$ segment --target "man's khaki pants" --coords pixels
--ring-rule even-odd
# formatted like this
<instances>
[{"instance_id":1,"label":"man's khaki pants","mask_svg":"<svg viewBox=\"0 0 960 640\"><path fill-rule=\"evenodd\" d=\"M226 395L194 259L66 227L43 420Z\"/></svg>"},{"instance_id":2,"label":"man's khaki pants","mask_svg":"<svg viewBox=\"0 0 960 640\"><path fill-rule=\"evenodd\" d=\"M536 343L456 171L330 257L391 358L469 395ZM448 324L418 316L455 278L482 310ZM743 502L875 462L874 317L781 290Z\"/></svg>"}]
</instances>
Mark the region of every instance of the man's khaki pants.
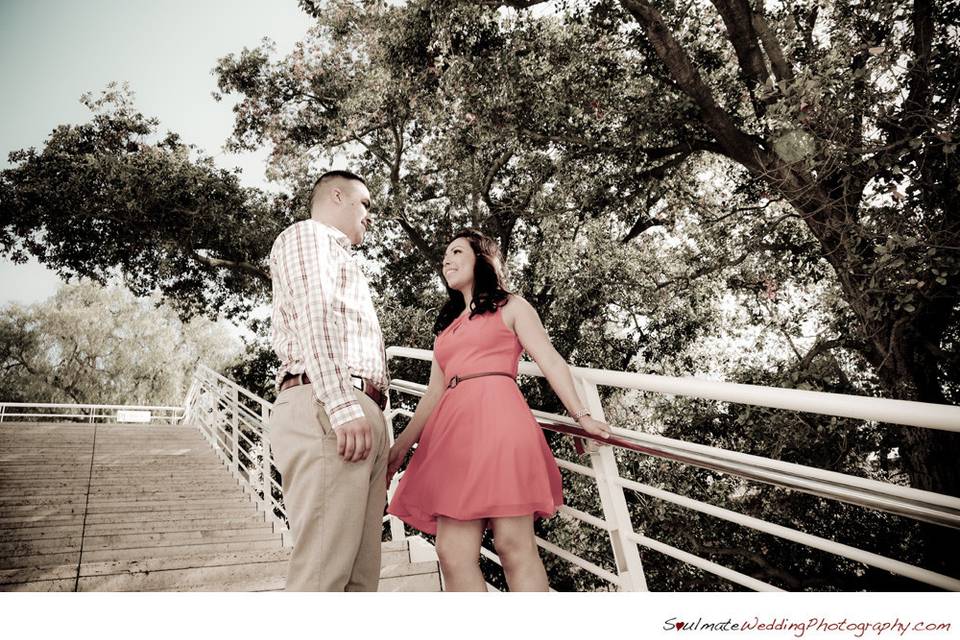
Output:
<instances>
[{"instance_id":1,"label":"man's khaki pants","mask_svg":"<svg viewBox=\"0 0 960 640\"><path fill-rule=\"evenodd\" d=\"M284 502L294 539L286 585L287 591L376 591L378 587L381 551L382 521L386 498L385 474L389 449L384 417L376 403L360 391L355 392L371 427L373 443L369 456L361 462L346 462L337 453L337 439L323 406L314 398L312 385L300 385L282 391L276 401L270 423L270 439L277 467L281 474Z\"/></svg>"}]
</instances>

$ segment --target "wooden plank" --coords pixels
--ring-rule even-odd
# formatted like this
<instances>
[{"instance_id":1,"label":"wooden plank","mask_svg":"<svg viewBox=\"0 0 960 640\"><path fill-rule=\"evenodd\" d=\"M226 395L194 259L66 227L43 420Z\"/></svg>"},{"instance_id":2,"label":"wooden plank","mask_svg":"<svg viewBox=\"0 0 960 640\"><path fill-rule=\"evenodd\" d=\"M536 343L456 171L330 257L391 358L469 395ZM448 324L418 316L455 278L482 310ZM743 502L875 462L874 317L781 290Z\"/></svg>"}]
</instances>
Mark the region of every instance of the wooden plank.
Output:
<instances>
[{"instance_id":1,"label":"wooden plank","mask_svg":"<svg viewBox=\"0 0 960 640\"><path fill-rule=\"evenodd\" d=\"M0 543L18 540L33 540L58 538L81 535L82 531L82 521L78 520L70 524L54 525L46 523L40 524L36 526L21 526L13 528L5 528L0 525Z\"/></svg>"},{"instance_id":2,"label":"wooden plank","mask_svg":"<svg viewBox=\"0 0 960 640\"><path fill-rule=\"evenodd\" d=\"M78 591L247 591L266 583L268 588L285 583L287 563L284 559L271 562L261 562L253 564L239 564L220 566L210 566L199 568L175 569L84 577L79 578Z\"/></svg>"},{"instance_id":3,"label":"wooden plank","mask_svg":"<svg viewBox=\"0 0 960 640\"><path fill-rule=\"evenodd\" d=\"M80 576L105 575L179 569L210 567L273 562L288 562L291 552L289 548L273 549L252 551L242 550L223 553L194 553L186 555L128 560L118 560L98 562L90 562L84 561L80 568Z\"/></svg>"},{"instance_id":4,"label":"wooden plank","mask_svg":"<svg viewBox=\"0 0 960 640\"><path fill-rule=\"evenodd\" d=\"M0 584L7 584L19 582L27 582L69 579L74 580L78 574L78 566L76 562L71 564L64 564L45 567L36 567L0 570Z\"/></svg>"},{"instance_id":5,"label":"wooden plank","mask_svg":"<svg viewBox=\"0 0 960 640\"><path fill-rule=\"evenodd\" d=\"M66 553L44 554L17 556L4 556L0 555L0 570L5 569L50 567L59 565L73 563L75 566L80 561L80 552L78 551Z\"/></svg>"},{"instance_id":6,"label":"wooden plank","mask_svg":"<svg viewBox=\"0 0 960 640\"><path fill-rule=\"evenodd\" d=\"M54 580L34 581L15 583L0 583L0 591L9 592L71 592L75 590L76 583L76 579L62 579L60 580Z\"/></svg>"},{"instance_id":7,"label":"wooden plank","mask_svg":"<svg viewBox=\"0 0 960 640\"><path fill-rule=\"evenodd\" d=\"M180 519L166 519L155 521L121 522L94 524L88 522L84 531L86 536L113 535L128 533L155 533L185 531L198 531L214 529L228 530L233 529L255 529L273 532L273 524L264 520L262 516L249 516L244 518L228 518Z\"/></svg>"},{"instance_id":8,"label":"wooden plank","mask_svg":"<svg viewBox=\"0 0 960 640\"><path fill-rule=\"evenodd\" d=\"M383 592L437 592L441 591L440 580L440 574L437 572L406 576L381 579L378 586L378 591Z\"/></svg>"},{"instance_id":9,"label":"wooden plank","mask_svg":"<svg viewBox=\"0 0 960 640\"><path fill-rule=\"evenodd\" d=\"M255 514L255 504L248 502L234 506L222 506L210 508L193 508L186 504L183 509L174 511L169 510L161 511L140 511L134 512L124 511L101 513L91 513L86 516L86 525L138 523L184 521L206 518L215 518L234 519L244 517L264 519L263 513Z\"/></svg>"},{"instance_id":10,"label":"wooden plank","mask_svg":"<svg viewBox=\"0 0 960 640\"><path fill-rule=\"evenodd\" d=\"M205 542L231 541L248 540L255 541L273 539L279 540L279 534L274 533L272 529L258 528L242 529L185 531L102 535L84 535L83 544L83 553L108 549L158 547Z\"/></svg>"},{"instance_id":11,"label":"wooden plank","mask_svg":"<svg viewBox=\"0 0 960 640\"><path fill-rule=\"evenodd\" d=\"M174 556L215 553L227 553L232 551L277 549L283 545L278 535L277 539L230 541L184 545L121 549L107 549L84 552L83 557L84 562L101 562L115 560L140 560L150 558L159 558L167 556Z\"/></svg>"},{"instance_id":12,"label":"wooden plank","mask_svg":"<svg viewBox=\"0 0 960 640\"><path fill-rule=\"evenodd\" d=\"M0 557L6 557L27 556L41 554L59 554L80 551L81 535L77 535L48 539L22 539L5 542L0 542Z\"/></svg>"}]
</instances>

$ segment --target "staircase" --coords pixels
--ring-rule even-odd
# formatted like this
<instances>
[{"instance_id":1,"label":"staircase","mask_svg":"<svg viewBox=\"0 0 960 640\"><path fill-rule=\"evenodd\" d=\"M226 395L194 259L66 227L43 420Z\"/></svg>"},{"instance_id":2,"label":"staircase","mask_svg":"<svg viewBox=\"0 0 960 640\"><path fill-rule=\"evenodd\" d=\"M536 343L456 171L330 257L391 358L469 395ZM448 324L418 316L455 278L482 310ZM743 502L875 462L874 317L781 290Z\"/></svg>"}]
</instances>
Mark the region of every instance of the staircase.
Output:
<instances>
[{"instance_id":1,"label":"staircase","mask_svg":"<svg viewBox=\"0 0 960 640\"><path fill-rule=\"evenodd\" d=\"M287 531L277 531L219 459L201 433L193 426L6 422L0 425L0 591L266 591L283 589L290 548ZM384 543L380 591L440 591L437 562L411 562L406 541Z\"/></svg>"}]
</instances>

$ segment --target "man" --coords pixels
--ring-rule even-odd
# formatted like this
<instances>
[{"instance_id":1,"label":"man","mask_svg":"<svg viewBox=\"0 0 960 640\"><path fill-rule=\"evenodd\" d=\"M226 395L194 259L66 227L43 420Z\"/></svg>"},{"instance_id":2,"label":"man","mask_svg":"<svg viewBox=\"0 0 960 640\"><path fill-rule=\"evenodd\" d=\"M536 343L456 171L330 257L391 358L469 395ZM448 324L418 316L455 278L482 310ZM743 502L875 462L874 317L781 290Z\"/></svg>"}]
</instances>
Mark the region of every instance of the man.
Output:
<instances>
[{"instance_id":1,"label":"man","mask_svg":"<svg viewBox=\"0 0 960 640\"><path fill-rule=\"evenodd\" d=\"M347 171L331 171L321 176L314 185L310 202L311 218L288 227L274 242L270 259L273 288L273 346L281 362L277 378L279 393L270 422L270 440L281 476L285 504L294 539L286 586L289 591L376 591L379 579L381 532L386 487L385 476L389 447L383 410L389 385L382 334L366 281L350 251L350 246L361 244L369 222L370 194L362 177Z\"/></svg>"}]
</instances>

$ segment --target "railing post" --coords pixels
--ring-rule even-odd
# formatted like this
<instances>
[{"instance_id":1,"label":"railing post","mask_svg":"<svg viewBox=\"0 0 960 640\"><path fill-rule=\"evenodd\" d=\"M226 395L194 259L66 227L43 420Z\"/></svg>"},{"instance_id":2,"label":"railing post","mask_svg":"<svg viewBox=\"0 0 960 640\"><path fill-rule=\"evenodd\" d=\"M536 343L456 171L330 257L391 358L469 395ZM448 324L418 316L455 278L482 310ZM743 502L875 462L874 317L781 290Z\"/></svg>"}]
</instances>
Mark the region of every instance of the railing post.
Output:
<instances>
[{"instance_id":1,"label":"railing post","mask_svg":"<svg viewBox=\"0 0 960 640\"><path fill-rule=\"evenodd\" d=\"M264 511L268 522L276 519L273 509L272 486L272 476L271 449L269 440L267 436L267 427L270 417L270 411L266 402L261 401L261 438L262 460L263 504Z\"/></svg>"},{"instance_id":2,"label":"railing post","mask_svg":"<svg viewBox=\"0 0 960 640\"><path fill-rule=\"evenodd\" d=\"M406 539L404 525L400 519L392 515L389 516L390 535L391 541L400 541ZM389 398L389 388L388 391L388 401L384 413L385 420L387 428L389 445L392 447L395 441L393 425L393 417L394 413ZM400 480L394 476L388 489L388 500L391 498Z\"/></svg>"},{"instance_id":3,"label":"railing post","mask_svg":"<svg viewBox=\"0 0 960 640\"><path fill-rule=\"evenodd\" d=\"M620 478L613 447L609 446L600 446L597 450L590 453L590 461L595 472L598 491L606 521L612 525L609 535L618 573L621 579L621 591L648 591L641 560L637 546L629 537L634 531L623 489L616 481ZM597 385L578 379L591 415L598 420L606 421Z\"/></svg>"},{"instance_id":4,"label":"railing post","mask_svg":"<svg viewBox=\"0 0 960 640\"><path fill-rule=\"evenodd\" d=\"M189 421L192 410L195 404L199 385L200 384L198 379L199 371L194 374L184 400L183 411L181 423L185 424Z\"/></svg>"},{"instance_id":5,"label":"railing post","mask_svg":"<svg viewBox=\"0 0 960 640\"><path fill-rule=\"evenodd\" d=\"M231 413L232 451L232 465L234 473L240 475L239 464L240 466L239 455L239 436L238 432L239 426L239 395L237 386L230 386Z\"/></svg>"}]
</instances>

